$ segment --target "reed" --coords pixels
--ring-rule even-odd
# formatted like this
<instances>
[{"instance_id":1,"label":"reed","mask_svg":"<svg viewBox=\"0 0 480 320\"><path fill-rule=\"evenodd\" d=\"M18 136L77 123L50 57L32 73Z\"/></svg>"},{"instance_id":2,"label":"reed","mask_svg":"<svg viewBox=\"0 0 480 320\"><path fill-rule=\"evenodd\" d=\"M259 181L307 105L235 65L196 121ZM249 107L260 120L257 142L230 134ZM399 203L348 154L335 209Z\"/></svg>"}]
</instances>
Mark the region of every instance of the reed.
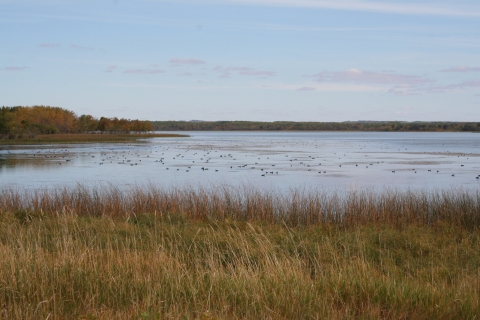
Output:
<instances>
[{"instance_id":1,"label":"reed","mask_svg":"<svg viewBox=\"0 0 480 320\"><path fill-rule=\"evenodd\" d=\"M309 190L293 190L289 193L264 192L250 188L162 188L151 186L126 187L78 185L72 188L24 190L2 188L0 195L0 319L249 319L253 318L288 319L303 318L326 319L472 319L480 316L480 212L478 191L457 190L424 192L405 191L325 193Z\"/></svg>"},{"instance_id":2,"label":"reed","mask_svg":"<svg viewBox=\"0 0 480 320\"><path fill-rule=\"evenodd\" d=\"M286 224L290 226L305 225L332 225L343 228L357 227L363 225L388 225L396 227L411 225L420 225L433 226L443 222L465 228L478 228L480 224L480 190L464 190L460 189L429 191L407 190L408 191L388 190L381 192L366 190L346 192L324 192L316 190L295 189L286 193L257 190L248 186L238 187L173 187L166 189L151 184L143 186L125 187L120 188L113 185L86 186L81 184L71 188L23 190L7 188L0 189L0 212L25 212L29 215L67 213L77 216L87 216L132 217L142 214L155 214L160 216L172 214L182 215L189 219L206 221L215 220L256 221L264 223Z\"/></svg>"}]
</instances>

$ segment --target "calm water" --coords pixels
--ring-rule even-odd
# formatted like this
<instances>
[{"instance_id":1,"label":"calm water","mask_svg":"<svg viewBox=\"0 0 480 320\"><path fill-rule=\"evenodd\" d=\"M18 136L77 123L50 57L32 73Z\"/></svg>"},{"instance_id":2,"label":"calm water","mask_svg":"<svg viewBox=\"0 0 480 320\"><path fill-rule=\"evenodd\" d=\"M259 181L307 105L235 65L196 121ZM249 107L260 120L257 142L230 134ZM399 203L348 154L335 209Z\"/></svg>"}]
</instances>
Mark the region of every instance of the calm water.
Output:
<instances>
[{"instance_id":1,"label":"calm water","mask_svg":"<svg viewBox=\"0 0 480 320\"><path fill-rule=\"evenodd\" d=\"M161 138L133 144L72 144L49 146L0 146L0 187L18 187L22 188L57 187L79 183L85 184L112 183L118 185L141 185L149 182L160 186L207 185L252 185L259 188L289 189L302 186L327 189L353 189L361 187L378 188L391 187L403 189L410 188L432 189L449 188L456 186L466 188L480 188L480 178L476 179L480 174L480 134L468 133L356 133L310 132L306 133L268 132L190 132L191 138Z\"/></svg>"}]
</instances>

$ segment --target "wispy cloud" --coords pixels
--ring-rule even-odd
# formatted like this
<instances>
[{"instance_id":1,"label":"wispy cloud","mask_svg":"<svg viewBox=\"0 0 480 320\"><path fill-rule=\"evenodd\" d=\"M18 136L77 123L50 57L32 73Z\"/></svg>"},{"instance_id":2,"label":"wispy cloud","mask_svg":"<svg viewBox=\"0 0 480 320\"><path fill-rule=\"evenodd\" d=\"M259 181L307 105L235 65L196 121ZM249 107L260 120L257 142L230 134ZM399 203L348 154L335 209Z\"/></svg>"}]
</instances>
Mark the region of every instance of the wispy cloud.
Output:
<instances>
[{"instance_id":1,"label":"wispy cloud","mask_svg":"<svg viewBox=\"0 0 480 320\"><path fill-rule=\"evenodd\" d=\"M206 64L206 62L202 60L198 59L182 58L174 58L170 60L170 63L178 65L199 65Z\"/></svg>"},{"instance_id":2,"label":"wispy cloud","mask_svg":"<svg viewBox=\"0 0 480 320\"><path fill-rule=\"evenodd\" d=\"M276 72L272 71L259 70L247 67L227 67L225 68L221 66L216 66L213 70L213 71L218 73L220 78L230 78L233 72L234 73L239 75L250 76L267 77L276 76Z\"/></svg>"},{"instance_id":3,"label":"wispy cloud","mask_svg":"<svg viewBox=\"0 0 480 320\"><path fill-rule=\"evenodd\" d=\"M257 70L247 69L249 70L244 70L239 72L240 75L255 76L261 76L265 77L270 76L275 76L276 74L276 72L271 71L267 71Z\"/></svg>"},{"instance_id":4,"label":"wispy cloud","mask_svg":"<svg viewBox=\"0 0 480 320\"><path fill-rule=\"evenodd\" d=\"M441 72L452 73L457 73L474 72L480 72L480 67L459 66L456 66L447 69L441 70Z\"/></svg>"},{"instance_id":5,"label":"wispy cloud","mask_svg":"<svg viewBox=\"0 0 480 320\"><path fill-rule=\"evenodd\" d=\"M302 87L301 87L297 89L294 90L297 91L306 92L311 91L316 91L316 89L314 87L304 86Z\"/></svg>"},{"instance_id":6,"label":"wispy cloud","mask_svg":"<svg viewBox=\"0 0 480 320\"><path fill-rule=\"evenodd\" d=\"M72 44L71 43L70 48L77 50L94 50L94 49L90 47L77 45L76 44Z\"/></svg>"},{"instance_id":7,"label":"wispy cloud","mask_svg":"<svg viewBox=\"0 0 480 320\"><path fill-rule=\"evenodd\" d=\"M348 82L359 83L382 84L411 85L423 85L429 83L435 82L434 80L417 76L399 74L389 71L376 72L372 71L365 71L354 68L345 71L335 72L325 71L315 74L307 76L315 78L320 82Z\"/></svg>"},{"instance_id":8,"label":"wispy cloud","mask_svg":"<svg viewBox=\"0 0 480 320\"><path fill-rule=\"evenodd\" d=\"M108 66L106 70L103 72L107 73L111 73L118 67L115 65L112 65Z\"/></svg>"},{"instance_id":9,"label":"wispy cloud","mask_svg":"<svg viewBox=\"0 0 480 320\"><path fill-rule=\"evenodd\" d=\"M150 75L157 74L161 74L166 72L164 70L156 69L131 69L129 70L125 70L124 73L129 74L152 74Z\"/></svg>"},{"instance_id":10,"label":"wispy cloud","mask_svg":"<svg viewBox=\"0 0 480 320\"><path fill-rule=\"evenodd\" d=\"M198 1L188 0L180 0L180 1L189 3L196 2L223 4L232 4L262 6L293 7L308 8L331 9L336 10L359 11L411 15L457 16L476 17L480 17L480 7L477 5L460 5L456 3L448 4L437 4L433 5L428 3L407 3L398 1L375 1L353 0L202 0ZM166 1L164 0L149 0L152 1Z\"/></svg>"},{"instance_id":11,"label":"wispy cloud","mask_svg":"<svg viewBox=\"0 0 480 320\"><path fill-rule=\"evenodd\" d=\"M460 83L441 86L435 86L424 88L423 91L428 92L441 93L448 92L452 92L469 89L474 88L480 88L480 79L477 79L473 80L469 80L461 82Z\"/></svg>"},{"instance_id":12,"label":"wispy cloud","mask_svg":"<svg viewBox=\"0 0 480 320\"><path fill-rule=\"evenodd\" d=\"M388 92L397 94L398 95L418 95L427 93L457 93L464 92L470 89L471 90L480 89L480 79L475 79L473 80L468 80L458 83L443 85L435 85L417 86L399 85L390 89Z\"/></svg>"},{"instance_id":13,"label":"wispy cloud","mask_svg":"<svg viewBox=\"0 0 480 320\"><path fill-rule=\"evenodd\" d=\"M248 89L248 87L241 86L235 85L199 85L195 84L183 85L161 84L142 83L107 83L106 86L113 87L136 88L142 88L165 89L193 90L200 91L207 91L211 92L226 91L236 91Z\"/></svg>"},{"instance_id":14,"label":"wispy cloud","mask_svg":"<svg viewBox=\"0 0 480 320\"><path fill-rule=\"evenodd\" d=\"M392 71L383 71L379 72L371 71L365 71L354 68L344 71L323 71L319 73L311 75L305 75L304 77L314 78L318 82L343 83L368 84L373 84L381 86L389 86L388 92L400 95L407 95L418 94L413 89L421 88L429 84L435 83L435 80L423 77L410 75L398 74Z\"/></svg>"},{"instance_id":15,"label":"wispy cloud","mask_svg":"<svg viewBox=\"0 0 480 320\"><path fill-rule=\"evenodd\" d=\"M364 84L344 83L319 83L293 84L289 84L276 82L274 83L269 83L268 86L260 85L259 87L268 89L283 90L287 91L310 92L316 91L323 92L385 92L385 88L377 85Z\"/></svg>"},{"instance_id":16,"label":"wispy cloud","mask_svg":"<svg viewBox=\"0 0 480 320\"><path fill-rule=\"evenodd\" d=\"M61 46L60 44L56 43L41 43L39 46L39 47L44 48L57 48Z\"/></svg>"},{"instance_id":17,"label":"wispy cloud","mask_svg":"<svg viewBox=\"0 0 480 320\"><path fill-rule=\"evenodd\" d=\"M8 71L21 71L27 69L31 69L28 67L24 67L14 66L10 66L8 67L4 67L3 70Z\"/></svg>"}]
</instances>

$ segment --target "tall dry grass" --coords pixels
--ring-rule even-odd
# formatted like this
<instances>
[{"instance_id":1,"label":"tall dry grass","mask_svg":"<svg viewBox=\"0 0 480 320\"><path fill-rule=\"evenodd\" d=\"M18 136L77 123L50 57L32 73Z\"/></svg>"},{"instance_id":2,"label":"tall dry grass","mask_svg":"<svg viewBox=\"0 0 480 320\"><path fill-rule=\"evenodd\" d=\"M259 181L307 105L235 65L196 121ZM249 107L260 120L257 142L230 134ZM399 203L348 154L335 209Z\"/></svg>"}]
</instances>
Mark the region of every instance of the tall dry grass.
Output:
<instances>
[{"instance_id":1,"label":"tall dry grass","mask_svg":"<svg viewBox=\"0 0 480 320\"><path fill-rule=\"evenodd\" d=\"M161 188L154 185L120 188L110 185L94 186L78 185L74 188L22 190L7 188L0 189L0 212L23 212L27 215L66 213L82 216L133 216L146 213L154 213L158 215L173 214L180 214L195 220L219 220L232 219L238 221L257 221L265 223L285 223L289 226L327 224L342 227L352 227L370 224L385 224L394 226L413 225L432 225L441 222L469 228L476 228L480 226L480 190L466 190L458 189L434 191L402 191L388 190L381 192L369 190L346 192L325 192L297 189L287 193L257 190L249 187L211 187Z\"/></svg>"},{"instance_id":2,"label":"tall dry grass","mask_svg":"<svg viewBox=\"0 0 480 320\"><path fill-rule=\"evenodd\" d=\"M140 187L129 189L78 186L73 189L24 191L3 188L0 195L0 318L5 319L367 319L472 319L480 317L480 268L479 193L458 190L418 193L389 191L379 194L368 191L330 194L311 191L293 191L289 194L256 191L246 188L203 188L166 189Z\"/></svg>"}]
</instances>

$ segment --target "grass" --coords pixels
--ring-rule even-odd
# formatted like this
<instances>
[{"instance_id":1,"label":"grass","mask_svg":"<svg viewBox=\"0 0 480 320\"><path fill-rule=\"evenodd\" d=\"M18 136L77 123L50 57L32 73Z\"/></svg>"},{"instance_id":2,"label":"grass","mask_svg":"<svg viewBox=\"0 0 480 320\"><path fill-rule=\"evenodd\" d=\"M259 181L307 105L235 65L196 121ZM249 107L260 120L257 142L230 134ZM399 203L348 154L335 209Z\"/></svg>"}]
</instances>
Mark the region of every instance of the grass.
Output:
<instances>
[{"instance_id":1,"label":"grass","mask_svg":"<svg viewBox=\"0 0 480 320\"><path fill-rule=\"evenodd\" d=\"M136 141L140 139L173 137L188 137L188 135L174 134L48 134L44 135L37 135L33 137L13 139L0 139L0 145L24 145L47 144L70 143L90 143L113 142L127 142Z\"/></svg>"},{"instance_id":2,"label":"grass","mask_svg":"<svg viewBox=\"0 0 480 320\"><path fill-rule=\"evenodd\" d=\"M420 193L389 191L379 194L368 192L324 194L312 191L293 191L286 195L247 189L211 188L158 189L151 186L128 189L101 186L93 188L78 186L74 189L25 191L2 188L0 195L0 318L17 319L253 319L310 319L474 319L480 315L480 193L457 190Z\"/></svg>"}]
</instances>

